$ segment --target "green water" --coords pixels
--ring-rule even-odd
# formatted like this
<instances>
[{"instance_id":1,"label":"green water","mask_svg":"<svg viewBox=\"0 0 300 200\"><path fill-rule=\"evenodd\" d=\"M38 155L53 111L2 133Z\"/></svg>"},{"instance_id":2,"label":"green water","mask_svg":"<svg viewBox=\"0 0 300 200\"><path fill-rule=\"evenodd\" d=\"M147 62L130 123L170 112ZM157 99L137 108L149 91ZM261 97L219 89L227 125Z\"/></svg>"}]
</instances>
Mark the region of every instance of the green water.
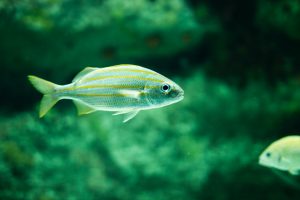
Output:
<instances>
[{"instance_id":1,"label":"green water","mask_svg":"<svg viewBox=\"0 0 300 200\"><path fill-rule=\"evenodd\" d=\"M0 0L0 89L1 93L0 112L0 199L7 200L192 200L205 200L290 200L299 198L300 178L258 165L258 156L272 142L286 135L300 134L300 3L295 0L228 1L164 0L72 0L24 0L20 1ZM113 116L108 112L99 112L79 117L72 101L60 101L42 120L38 116L38 108L41 96L28 82L27 75L33 74L59 84L69 84L73 77L86 66L105 67L123 63L136 64L157 71L178 83L185 91L184 101L162 108L140 112L135 118L124 124L122 116Z\"/></svg>"}]
</instances>

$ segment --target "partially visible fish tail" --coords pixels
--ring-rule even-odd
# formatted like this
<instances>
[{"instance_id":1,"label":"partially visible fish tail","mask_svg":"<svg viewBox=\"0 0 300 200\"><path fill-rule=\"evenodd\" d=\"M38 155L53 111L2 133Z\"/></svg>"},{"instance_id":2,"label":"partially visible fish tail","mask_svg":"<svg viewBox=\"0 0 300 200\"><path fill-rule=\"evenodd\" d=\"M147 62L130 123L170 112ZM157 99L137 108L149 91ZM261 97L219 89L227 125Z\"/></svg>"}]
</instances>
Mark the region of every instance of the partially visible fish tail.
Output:
<instances>
[{"instance_id":1,"label":"partially visible fish tail","mask_svg":"<svg viewBox=\"0 0 300 200\"><path fill-rule=\"evenodd\" d=\"M39 115L40 118L44 116L60 99L57 97L56 97L53 95L59 85L57 85L46 80L39 78L35 76L29 75L28 78L32 85L40 92L44 95L41 101Z\"/></svg>"}]
</instances>

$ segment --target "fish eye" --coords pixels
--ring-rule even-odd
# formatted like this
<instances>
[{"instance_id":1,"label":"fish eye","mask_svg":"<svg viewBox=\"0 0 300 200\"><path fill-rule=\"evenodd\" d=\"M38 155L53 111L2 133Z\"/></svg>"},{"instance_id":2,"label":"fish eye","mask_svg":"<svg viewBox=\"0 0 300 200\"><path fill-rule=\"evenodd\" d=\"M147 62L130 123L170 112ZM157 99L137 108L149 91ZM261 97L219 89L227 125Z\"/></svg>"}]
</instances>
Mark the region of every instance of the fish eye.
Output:
<instances>
[{"instance_id":1,"label":"fish eye","mask_svg":"<svg viewBox=\"0 0 300 200\"><path fill-rule=\"evenodd\" d=\"M171 87L169 84L163 84L161 87L161 91L165 93L168 93L170 91Z\"/></svg>"},{"instance_id":2,"label":"fish eye","mask_svg":"<svg viewBox=\"0 0 300 200\"><path fill-rule=\"evenodd\" d=\"M269 152L267 152L266 155L266 157L269 157L267 158L271 157L271 153Z\"/></svg>"}]
</instances>

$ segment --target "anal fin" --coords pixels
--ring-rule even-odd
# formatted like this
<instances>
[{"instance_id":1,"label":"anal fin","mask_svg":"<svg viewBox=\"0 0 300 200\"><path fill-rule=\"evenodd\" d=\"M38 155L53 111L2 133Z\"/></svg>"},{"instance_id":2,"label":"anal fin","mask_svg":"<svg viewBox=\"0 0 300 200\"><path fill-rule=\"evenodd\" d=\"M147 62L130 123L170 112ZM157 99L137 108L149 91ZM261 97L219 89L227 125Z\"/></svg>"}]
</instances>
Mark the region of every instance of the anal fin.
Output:
<instances>
[{"instance_id":1,"label":"anal fin","mask_svg":"<svg viewBox=\"0 0 300 200\"><path fill-rule=\"evenodd\" d=\"M96 109L90 106L79 101L74 101L75 106L76 105L78 112L79 115L86 114L88 114L96 111Z\"/></svg>"}]
</instances>

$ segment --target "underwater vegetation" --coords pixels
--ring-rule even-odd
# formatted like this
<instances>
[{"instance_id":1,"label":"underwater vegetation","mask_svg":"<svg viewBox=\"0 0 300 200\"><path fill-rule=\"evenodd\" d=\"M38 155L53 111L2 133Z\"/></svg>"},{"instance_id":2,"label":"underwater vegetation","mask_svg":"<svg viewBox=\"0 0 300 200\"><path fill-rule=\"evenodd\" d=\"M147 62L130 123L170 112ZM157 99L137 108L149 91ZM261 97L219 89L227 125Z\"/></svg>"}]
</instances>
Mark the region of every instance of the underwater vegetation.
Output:
<instances>
[{"instance_id":1,"label":"underwater vegetation","mask_svg":"<svg viewBox=\"0 0 300 200\"><path fill-rule=\"evenodd\" d=\"M199 22L193 14L192 10L188 6L184 0L164 1L134 0L130 1L112 0L107 1L95 0L90 1L46 0L30 0L20 1L2 0L0 4L3 20L1 29L8 32L2 32L2 37L13 36L17 37L21 34L28 34L28 40L26 44L20 44L16 43L16 47L22 47L26 46L26 56L34 63L27 63L34 66L35 70L43 71L53 69L62 69L59 76L62 78L68 77L71 73L75 73L80 70L83 66L107 66L117 63L121 61L131 63L134 61L145 57L145 55L155 58L160 56L173 55L178 52L191 47L203 40L205 33L216 30L216 26L212 18L204 23ZM17 33L7 29L7 25L5 21L13 21ZM6 55L9 57L22 56L20 59L26 59L20 52L12 51L16 55ZM202 13L209 13L203 4L203 9ZM8 42L4 42L5 47L11 48ZM37 55L42 56L37 60L32 59ZM42 42L43 46L39 46ZM81 49L85 49L84 53ZM49 48L42 48L46 46Z\"/></svg>"},{"instance_id":2,"label":"underwater vegetation","mask_svg":"<svg viewBox=\"0 0 300 200\"><path fill-rule=\"evenodd\" d=\"M291 38L299 40L300 38L299 18L300 14L300 2L296 0L286 0L288 1L283 0L273 1L267 0L263 0L258 3L259 8L257 14L257 19L258 23L262 26L266 26L265 25L274 27L288 35Z\"/></svg>"},{"instance_id":3,"label":"underwater vegetation","mask_svg":"<svg viewBox=\"0 0 300 200\"><path fill-rule=\"evenodd\" d=\"M193 200L199 199L218 200L287 200L299 198L300 180L296 169L291 170L295 175L291 175L288 170L282 171L259 165L259 157L272 143L290 135L300 136L300 75L299 0L228 1L210 0L199 1L193 0L85 0L0 0L0 66L1 70L0 87L0 200L158 200L180 199ZM135 118L124 124L122 115L113 116L108 112L96 112L78 117L76 108L71 101L61 101L42 118L38 118L40 96L28 81L27 75L32 74L60 85L71 83L73 77L86 67L105 67L127 63L136 64L164 75L184 89L184 99L176 104L139 113ZM265 166L270 166L273 161L268 160ZM288 150L292 145L284 145Z\"/></svg>"}]
</instances>

